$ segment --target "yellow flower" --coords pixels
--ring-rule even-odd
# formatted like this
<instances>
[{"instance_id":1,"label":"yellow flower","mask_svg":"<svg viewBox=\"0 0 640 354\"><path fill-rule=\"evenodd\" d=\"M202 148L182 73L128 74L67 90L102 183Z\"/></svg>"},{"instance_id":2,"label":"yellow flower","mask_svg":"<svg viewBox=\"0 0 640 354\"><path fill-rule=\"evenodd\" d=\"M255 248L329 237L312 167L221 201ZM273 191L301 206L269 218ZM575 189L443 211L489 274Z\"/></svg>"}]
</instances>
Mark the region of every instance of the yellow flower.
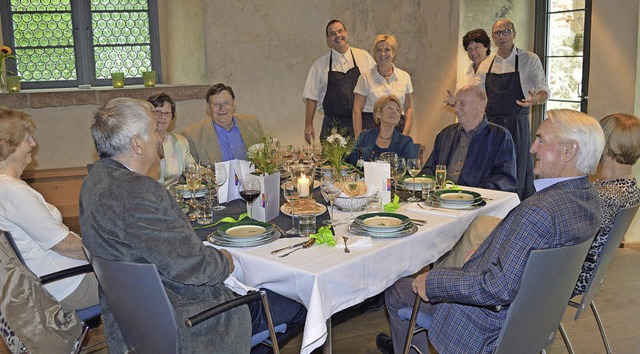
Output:
<instances>
[{"instance_id":1,"label":"yellow flower","mask_svg":"<svg viewBox=\"0 0 640 354\"><path fill-rule=\"evenodd\" d=\"M12 51L10 47L2 45L1 47L0 45L0 53L1 51L3 56L7 56L12 54Z\"/></svg>"}]
</instances>

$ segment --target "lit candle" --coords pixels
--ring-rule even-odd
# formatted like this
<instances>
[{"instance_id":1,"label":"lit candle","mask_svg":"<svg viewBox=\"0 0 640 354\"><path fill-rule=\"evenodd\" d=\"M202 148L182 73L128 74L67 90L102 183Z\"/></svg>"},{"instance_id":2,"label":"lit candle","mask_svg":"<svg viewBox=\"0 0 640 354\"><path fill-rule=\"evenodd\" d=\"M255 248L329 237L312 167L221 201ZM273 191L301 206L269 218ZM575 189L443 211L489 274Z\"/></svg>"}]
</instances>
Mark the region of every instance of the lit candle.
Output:
<instances>
[{"instance_id":1,"label":"lit candle","mask_svg":"<svg viewBox=\"0 0 640 354\"><path fill-rule=\"evenodd\" d=\"M300 192L300 197L302 198L309 197L310 193L309 194L310 180L303 173L302 176L298 178L298 188Z\"/></svg>"}]
</instances>

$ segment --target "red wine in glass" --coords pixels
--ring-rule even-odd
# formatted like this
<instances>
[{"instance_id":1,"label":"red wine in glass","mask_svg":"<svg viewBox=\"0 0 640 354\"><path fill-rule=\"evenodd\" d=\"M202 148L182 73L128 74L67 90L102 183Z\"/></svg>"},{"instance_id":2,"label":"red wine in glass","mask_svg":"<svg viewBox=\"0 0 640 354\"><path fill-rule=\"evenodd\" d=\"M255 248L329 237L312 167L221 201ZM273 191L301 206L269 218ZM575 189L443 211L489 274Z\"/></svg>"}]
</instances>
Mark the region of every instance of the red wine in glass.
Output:
<instances>
[{"instance_id":1,"label":"red wine in glass","mask_svg":"<svg viewBox=\"0 0 640 354\"><path fill-rule=\"evenodd\" d=\"M260 190L255 190L251 189L249 190L244 190L240 191L240 195L246 202L251 203L260 195Z\"/></svg>"}]
</instances>

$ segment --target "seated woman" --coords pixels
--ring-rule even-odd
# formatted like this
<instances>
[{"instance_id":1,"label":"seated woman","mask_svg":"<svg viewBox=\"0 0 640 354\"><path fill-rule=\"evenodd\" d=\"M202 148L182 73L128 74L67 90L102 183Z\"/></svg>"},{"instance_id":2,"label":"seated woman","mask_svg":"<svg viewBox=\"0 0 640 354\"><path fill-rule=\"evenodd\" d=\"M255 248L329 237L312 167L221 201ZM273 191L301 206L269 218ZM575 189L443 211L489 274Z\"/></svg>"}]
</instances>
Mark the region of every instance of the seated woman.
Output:
<instances>
[{"instance_id":1,"label":"seated woman","mask_svg":"<svg viewBox=\"0 0 640 354\"><path fill-rule=\"evenodd\" d=\"M175 116L175 103L169 95L162 93L150 96L147 100L154 106L154 114L157 121L157 128L156 130L160 137L164 152L164 157L160 159L159 169L151 169L151 176L168 187L178 181L186 164L194 163L194 159L191 154L189 145L186 138L178 134L167 132L168 128Z\"/></svg>"},{"instance_id":2,"label":"seated woman","mask_svg":"<svg viewBox=\"0 0 640 354\"><path fill-rule=\"evenodd\" d=\"M402 106L400 99L393 95L382 97L376 101L373 111L373 118L377 128L366 129L362 131L355 141L354 149L349 155L345 157L345 162L355 165L358 159L358 150L362 148L362 156L365 161L374 161L384 152L393 152L397 153L399 157L408 158L414 158L418 156L418 149L410 136L402 134L395 129L400 120Z\"/></svg>"},{"instance_id":3,"label":"seated woman","mask_svg":"<svg viewBox=\"0 0 640 354\"><path fill-rule=\"evenodd\" d=\"M630 207L640 203L640 189L636 179L633 174L632 167L640 157L640 118L629 114L619 113L607 116L600 120L605 136L605 148L597 172L598 179L594 183L600 196L602 212L602 225L591 246L584 263L572 296L583 294L600 258L605 244L608 238L619 209Z\"/></svg>"},{"instance_id":4,"label":"seated woman","mask_svg":"<svg viewBox=\"0 0 640 354\"><path fill-rule=\"evenodd\" d=\"M37 145L31 135L36 127L28 114L18 111L0 108L0 228L11 233L20 252L30 270L40 276L81 265L87 264L80 237L62 223L62 215L58 209L45 201L41 194L36 191L19 178L32 159L32 149ZM98 285L94 273L89 273L68 278L45 285L45 289L60 303L64 312L92 306L98 304Z\"/></svg>"}]
</instances>

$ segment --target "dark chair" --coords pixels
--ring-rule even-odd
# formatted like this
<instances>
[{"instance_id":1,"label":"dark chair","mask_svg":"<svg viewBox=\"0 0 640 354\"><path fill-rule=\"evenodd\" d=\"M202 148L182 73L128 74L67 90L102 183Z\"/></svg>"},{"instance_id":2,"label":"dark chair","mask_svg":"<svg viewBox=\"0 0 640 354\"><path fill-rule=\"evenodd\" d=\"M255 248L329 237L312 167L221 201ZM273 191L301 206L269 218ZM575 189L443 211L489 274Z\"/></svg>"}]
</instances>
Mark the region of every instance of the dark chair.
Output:
<instances>
[{"instance_id":1,"label":"dark chair","mask_svg":"<svg viewBox=\"0 0 640 354\"><path fill-rule=\"evenodd\" d=\"M82 329L81 335L77 340L76 344L72 353L77 354L83 349L88 348L82 346L86 339L89 329L98 327L100 323L101 310L99 304L87 308L81 309L75 311L81 321ZM40 277L40 284L43 285L62 279L94 271L90 265L84 265L63 270ZM28 268L10 232L0 230L13 252L15 256L26 269ZM11 319L5 319L10 326ZM30 349L25 347L20 349L20 351ZM24 344L19 345L24 347Z\"/></svg>"},{"instance_id":2,"label":"dark chair","mask_svg":"<svg viewBox=\"0 0 640 354\"><path fill-rule=\"evenodd\" d=\"M508 306L506 319L497 340L496 348L493 354L520 353L532 353L543 352L552 343L566 307L585 257L593 238L576 245L549 249L532 250L525 267L520 288L513 302ZM419 306L419 301L415 301L409 329L415 324ZM404 353L409 352L413 331L409 331ZM506 308L491 307L497 312Z\"/></svg>"},{"instance_id":3,"label":"dark chair","mask_svg":"<svg viewBox=\"0 0 640 354\"><path fill-rule=\"evenodd\" d=\"M178 330L176 323L174 308L168 298L155 265L107 260L97 256L92 256L91 261L103 292L124 339L128 347L138 353L175 353ZM279 350L276 338L276 330L273 324L267 300L266 291L257 291L225 302L192 317L184 321L187 327L194 326L221 313L257 300L261 300L266 315L273 352L277 354ZM287 325L278 325L279 330L284 331ZM264 333L255 334L265 339Z\"/></svg>"},{"instance_id":4,"label":"dark chair","mask_svg":"<svg viewBox=\"0 0 640 354\"><path fill-rule=\"evenodd\" d=\"M607 354L612 353L601 319L595 304L594 299L602 285L604 281L604 277L613 258L616 251L634 218L639 206L620 209L616 217L608 238L604 246L600 257L579 303L570 299L569 306L577 309L574 319L576 321L589 304L593 314L601 335L605 348ZM573 354L574 351L563 325L560 322L559 329L569 353Z\"/></svg>"}]
</instances>

